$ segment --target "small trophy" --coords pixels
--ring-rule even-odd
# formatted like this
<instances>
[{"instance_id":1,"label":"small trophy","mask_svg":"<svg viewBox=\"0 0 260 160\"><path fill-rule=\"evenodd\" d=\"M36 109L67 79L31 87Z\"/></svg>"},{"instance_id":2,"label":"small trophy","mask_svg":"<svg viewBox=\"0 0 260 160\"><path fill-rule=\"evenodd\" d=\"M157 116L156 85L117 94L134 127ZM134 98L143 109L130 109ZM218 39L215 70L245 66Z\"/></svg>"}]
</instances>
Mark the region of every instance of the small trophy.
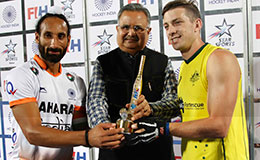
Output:
<instances>
[{"instance_id":1,"label":"small trophy","mask_svg":"<svg viewBox=\"0 0 260 160\"><path fill-rule=\"evenodd\" d=\"M135 82L133 86L133 89L130 104L130 108L127 110L126 108L122 108L119 113L121 117L121 118L117 120L116 125L117 123L117 128L124 128L124 134L130 134L134 131L133 130L131 127L131 126L133 123L131 120L132 114L131 110L135 108L136 107L135 103L139 96L140 96L142 88L142 77L145 60L146 56L144 55L142 55L141 58L138 75L137 76Z\"/></svg>"}]
</instances>

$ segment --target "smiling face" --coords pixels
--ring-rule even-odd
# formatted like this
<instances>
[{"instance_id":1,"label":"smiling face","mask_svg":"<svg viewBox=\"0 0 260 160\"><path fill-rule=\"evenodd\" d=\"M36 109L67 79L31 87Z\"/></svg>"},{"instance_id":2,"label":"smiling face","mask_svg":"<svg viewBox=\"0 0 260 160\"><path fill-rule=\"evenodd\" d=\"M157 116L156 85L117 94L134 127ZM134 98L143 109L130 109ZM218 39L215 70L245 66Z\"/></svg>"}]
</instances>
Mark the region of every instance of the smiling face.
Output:
<instances>
[{"instance_id":1,"label":"smiling face","mask_svg":"<svg viewBox=\"0 0 260 160\"><path fill-rule=\"evenodd\" d=\"M200 38L201 20L198 18L194 20L187 16L187 12L184 8L178 7L179 8L175 8L168 11L164 14L163 22L166 33L169 41L175 50L178 50L182 52L182 53L185 52L189 51L192 45L199 36Z\"/></svg>"},{"instance_id":2,"label":"smiling face","mask_svg":"<svg viewBox=\"0 0 260 160\"><path fill-rule=\"evenodd\" d=\"M64 56L66 52L70 42L70 36L66 35L69 33L67 33L68 29L66 24L62 19L55 17L48 17L41 23L40 30L40 34L36 32L35 34L36 38L36 40L37 44L38 42L40 55L43 60L53 63L58 63Z\"/></svg>"},{"instance_id":3,"label":"smiling face","mask_svg":"<svg viewBox=\"0 0 260 160\"><path fill-rule=\"evenodd\" d=\"M119 25L116 27L117 31L117 42L119 46L119 47L122 51L132 54L130 55L134 55L145 47L148 40L149 34L151 30L148 26L149 26L146 15L143 12L139 11L124 11L121 16L119 20Z\"/></svg>"}]
</instances>

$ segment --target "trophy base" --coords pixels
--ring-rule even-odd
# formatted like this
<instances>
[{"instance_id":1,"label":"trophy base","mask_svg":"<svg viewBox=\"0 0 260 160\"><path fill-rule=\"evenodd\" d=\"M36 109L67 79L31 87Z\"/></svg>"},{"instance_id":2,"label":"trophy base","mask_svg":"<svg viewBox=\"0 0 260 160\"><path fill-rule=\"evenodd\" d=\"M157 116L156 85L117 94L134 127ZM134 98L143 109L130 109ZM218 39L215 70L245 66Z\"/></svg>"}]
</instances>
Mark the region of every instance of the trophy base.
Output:
<instances>
[{"instance_id":1,"label":"trophy base","mask_svg":"<svg viewBox=\"0 0 260 160\"><path fill-rule=\"evenodd\" d=\"M126 120L118 119L116 123L116 128L124 128L124 130L123 134L129 134L133 133L133 128L132 130L131 125L134 123L130 120Z\"/></svg>"}]
</instances>

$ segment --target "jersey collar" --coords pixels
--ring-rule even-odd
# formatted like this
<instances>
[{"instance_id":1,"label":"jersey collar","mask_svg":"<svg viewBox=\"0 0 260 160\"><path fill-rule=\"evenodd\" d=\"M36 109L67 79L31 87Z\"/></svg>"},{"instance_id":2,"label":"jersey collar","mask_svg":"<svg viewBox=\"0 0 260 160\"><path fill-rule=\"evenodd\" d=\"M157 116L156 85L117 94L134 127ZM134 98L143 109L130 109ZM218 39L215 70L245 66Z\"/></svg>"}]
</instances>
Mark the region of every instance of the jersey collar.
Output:
<instances>
[{"instance_id":1,"label":"jersey collar","mask_svg":"<svg viewBox=\"0 0 260 160\"><path fill-rule=\"evenodd\" d=\"M62 71L62 67L60 63L59 70L60 71L56 74L55 75L50 72L47 70L48 66L46 64L39 56L35 54L34 58L33 59L37 62L39 66L45 70L50 74L55 77L59 76L60 75Z\"/></svg>"},{"instance_id":2,"label":"jersey collar","mask_svg":"<svg viewBox=\"0 0 260 160\"><path fill-rule=\"evenodd\" d=\"M198 54L199 56L199 54L205 47L208 43L206 43L198 49L188 60L184 60L186 64L189 64Z\"/></svg>"}]
</instances>

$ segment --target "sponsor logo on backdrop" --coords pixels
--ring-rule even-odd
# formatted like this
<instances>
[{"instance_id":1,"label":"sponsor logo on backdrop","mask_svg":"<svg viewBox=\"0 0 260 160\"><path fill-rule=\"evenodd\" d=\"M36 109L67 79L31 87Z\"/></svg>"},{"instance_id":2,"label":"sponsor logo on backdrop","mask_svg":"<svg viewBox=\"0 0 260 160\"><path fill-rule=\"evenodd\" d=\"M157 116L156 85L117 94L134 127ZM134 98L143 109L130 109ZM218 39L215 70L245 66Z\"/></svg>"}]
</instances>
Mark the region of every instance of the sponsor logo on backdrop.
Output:
<instances>
[{"instance_id":1,"label":"sponsor logo on backdrop","mask_svg":"<svg viewBox=\"0 0 260 160\"><path fill-rule=\"evenodd\" d=\"M141 3L143 5L154 4L154 0L128 0L128 4L133 3Z\"/></svg>"},{"instance_id":2,"label":"sponsor logo on backdrop","mask_svg":"<svg viewBox=\"0 0 260 160\"><path fill-rule=\"evenodd\" d=\"M208 0L208 4L212 5L217 4L230 4L231 2L231 4L241 1L239 0Z\"/></svg>"},{"instance_id":3,"label":"sponsor logo on backdrop","mask_svg":"<svg viewBox=\"0 0 260 160\"><path fill-rule=\"evenodd\" d=\"M109 34L105 31L107 30L105 28L102 35L97 35L97 36L100 40L96 42L91 46L95 47L100 46L100 49L98 51L98 55L107 53L108 52L111 50L111 46L109 38L110 39L113 35L114 34ZM104 45L105 44L107 45Z\"/></svg>"},{"instance_id":4,"label":"sponsor logo on backdrop","mask_svg":"<svg viewBox=\"0 0 260 160\"><path fill-rule=\"evenodd\" d=\"M8 28L20 26L19 25L18 23L13 23L15 20L17 16L17 14L16 9L12 6L7 6L3 9L2 14L2 16L3 20L8 24L1 25L0 27L3 28L7 29Z\"/></svg>"},{"instance_id":5,"label":"sponsor logo on backdrop","mask_svg":"<svg viewBox=\"0 0 260 160\"><path fill-rule=\"evenodd\" d=\"M67 49L67 52L71 52L69 53L74 52L81 52L81 39L71 39L70 45Z\"/></svg>"},{"instance_id":6,"label":"sponsor logo on backdrop","mask_svg":"<svg viewBox=\"0 0 260 160\"><path fill-rule=\"evenodd\" d=\"M255 124L256 128L260 127L260 122L259 122Z\"/></svg>"},{"instance_id":7,"label":"sponsor logo on backdrop","mask_svg":"<svg viewBox=\"0 0 260 160\"><path fill-rule=\"evenodd\" d=\"M235 45L235 41L232 38L231 32L230 31L235 25L236 24L231 24L227 23L226 19L224 18L222 23L221 25L217 25L215 26L218 30L218 31L214 33L209 36L209 39L217 38L218 40L219 41L215 43L216 46L220 46L224 48L231 49L228 47L231 47Z\"/></svg>"},{"instance_id":8,"label":"sponsor logo on backdrop","mask_svg":"<svg viewBox=\"0 0 260 160\"><path fill-rule=\"evenodd\" d=\"M73 14L73 12L72 3L76 0L66 0L61 2L64 6L62 8L64 12L64 14L66 17L66 18L70 19L75 18L75 14Z\"/></svg>"},{"instance_id":9,"label":"sponsor logo on backdrop","mask_svg":"<svg viewBox=\"0 0 260 160\"><path fill-rule=\"evenodd\" d=\"M27 14L28 14L27 16L28 20L35 20L42 16L48 12L48 6L46 5L44 6L39 6L27 8Z\"/></svg>"},{"instance_id":10,"label":"sponsor logo on backdrop","mask_svg":"<svg viewBox=\"0 0 260 160\"><path fill-rule=\"evenodd\" d=\"M73 152L73 156L74 160L86 160L87 158L86 152Z\"/></svg>"},{"instance_id":11,"label":"sponsor logo on backdrop","mask_svg":"<svg viewBox=\"0 0 260 160\"><path fill-rule=\"evenodd\" d=\"M101 12L96 12L92 14L93 17L97 17L110 16L118 14L115 12L117 11L113 11L109 10L111 7L113 3L113 0L95 0L95 7Z\"/></svg>"},{"instance_id":12,"label":"sponsor logo on backdrop","mask_svg":"<svg viewBox=\"0 0 260 160\"><path fill-rule=\"evenodd\" d=\"M7 49L1 52L1 56L4 55L4 56L6 55L5 61L8 62L10 63L8 64L14 64L18 59L16 56L15 52L15 48L17 45L17 43L13 43L11 39L10 39L9 43L5 45L7 48Z\"/></svg>"},{"instance_id":13,"label":"sponsor logo on backdrop","mask_svg":"<svg viewBox=\"0 0 260 160\"><path fill-rule=\"evenodd\" d=\"M260 39L260 24L256 24L256 39Z\"/></svg>"}]
</instances>

